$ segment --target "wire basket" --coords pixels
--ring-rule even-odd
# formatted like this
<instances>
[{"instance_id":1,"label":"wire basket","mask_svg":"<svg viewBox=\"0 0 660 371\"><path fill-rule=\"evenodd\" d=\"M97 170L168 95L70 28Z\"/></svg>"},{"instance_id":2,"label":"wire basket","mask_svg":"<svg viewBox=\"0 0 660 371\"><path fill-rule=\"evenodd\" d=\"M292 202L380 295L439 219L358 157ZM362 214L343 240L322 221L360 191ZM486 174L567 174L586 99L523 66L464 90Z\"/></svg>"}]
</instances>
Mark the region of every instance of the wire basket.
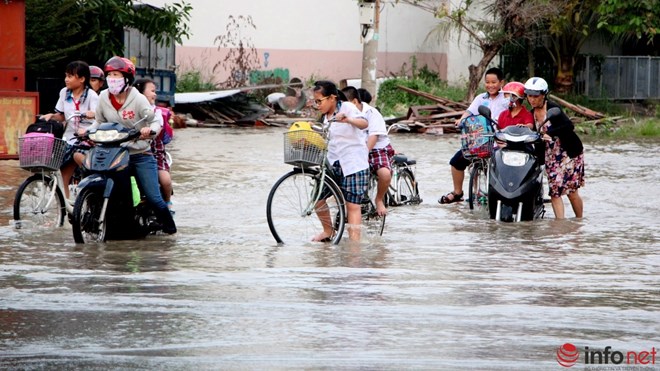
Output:
<instances>
[{"instance_id":1,"label":"wire basket","mask_svg":"<svg viewBox=\"0 0 660 371\"><path fill-rule=\"evenodd\" d=\"M492 155L494 148L494 133L492 127L486 118L482 116L470 116L462 120L460 127L461 129L461 149L463 156L467 159L488 158Z\"/></svg>"},{"instance_id":2,"label":"wire basket","mask_svg":"<svg viewBox=\"0 0 660 371\"><path fill-rule=\"evenodd\" d=\"M66 150L66 141L55 137L49 134L40 134L33 136L27 135L19 138L19 155L20 167L27 170L33 171L50 170L54 171L59 169L62 164Z\"/></svg>"},{"instance_id":3,"label":"wire basket","mask_svg":"<svg viewBox=\"0 0 660 371\"><path fill-rule=\"evenodd\" d=\"M316 166L320 165L324 162L327 150L327 144L325 138L319 133L309 130L294 130L284 133L284 162L291 165L304 167L305 166Z\"/></svg>"}]
</instances>

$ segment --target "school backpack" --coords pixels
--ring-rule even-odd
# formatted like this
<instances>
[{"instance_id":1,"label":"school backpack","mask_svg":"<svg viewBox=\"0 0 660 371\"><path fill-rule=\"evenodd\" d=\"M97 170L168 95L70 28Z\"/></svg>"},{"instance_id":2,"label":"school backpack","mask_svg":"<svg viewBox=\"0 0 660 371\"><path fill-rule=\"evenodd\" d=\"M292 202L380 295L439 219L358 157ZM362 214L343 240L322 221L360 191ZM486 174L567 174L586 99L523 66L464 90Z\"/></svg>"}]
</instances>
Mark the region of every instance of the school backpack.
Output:
<instances>
[{"instance_id":1,"label":"school backpack","mask_svg":"<svg viewBox=\"0 0 660 371\"><path fill-rule=\"evenodd\" d=\"M161 132L161 138L164 145L170 143L173 137L173 130L170 124L170 119L171 121L172 113L170 109L164 108L159 108L161 113L163 117L163 129Z\"/></svg>"},{"instance_id":2,"label":"school backpack","mask_svg":"<svg viewBox=\"0 0 660 371\"><path fill-rule=\"evenodd\" d=\"M61 122L54 120L49 120L37 119L37 121L29 125L26 130L26 134L31 133L39 133L43 134L48 133L52 134L56 138L61 139L63 136L65 130L65 126Z\"/></svg>"}]
</instances>

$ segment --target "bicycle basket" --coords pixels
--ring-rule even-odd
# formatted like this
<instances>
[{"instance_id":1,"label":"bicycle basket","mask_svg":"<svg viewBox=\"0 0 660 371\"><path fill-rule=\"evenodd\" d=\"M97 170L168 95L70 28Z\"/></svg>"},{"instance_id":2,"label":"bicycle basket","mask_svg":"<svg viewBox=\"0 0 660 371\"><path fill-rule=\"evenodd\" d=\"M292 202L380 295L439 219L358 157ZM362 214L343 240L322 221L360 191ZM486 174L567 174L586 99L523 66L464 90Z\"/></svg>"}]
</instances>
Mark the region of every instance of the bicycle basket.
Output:
<instances>
[{"instance_id":1,"label":"bicycle basket","mask_svg":"<svg viewBox=\"0 0 660 371\"><path fill-rule=\"evenodd\" d=\"M478 115L470 116L462 120L460 125L461 131L461 150L465 159L486 158L491 156L494 148L493 133L494 135L493 128L485 117Z\"/></svg>"},{"instance_id":2,"label":"bicycle basket","mask_svg":"<svg viewBox=\"0 0 660 371\"><path fill-rule=\"evenodd\" d=\"M19 139L19 155L20 167L24 169L33 171L48 170L58 170L61 166L66 150L66 141L55 137L53 134L45 133L29 133Z\"/></svg>"},{"instance_id":3,"label":"bicycle basket","mask_svg":"<svg viewBox=\"0 0 660 371\"><path fill-rule=\"evenodd\" d=\"M327 148L325 140L321 134L310 130L292 130L284 134L284 162L291 165L298 166L312 166L321 165L325 158Z\"/></svg>"}]
</instances>

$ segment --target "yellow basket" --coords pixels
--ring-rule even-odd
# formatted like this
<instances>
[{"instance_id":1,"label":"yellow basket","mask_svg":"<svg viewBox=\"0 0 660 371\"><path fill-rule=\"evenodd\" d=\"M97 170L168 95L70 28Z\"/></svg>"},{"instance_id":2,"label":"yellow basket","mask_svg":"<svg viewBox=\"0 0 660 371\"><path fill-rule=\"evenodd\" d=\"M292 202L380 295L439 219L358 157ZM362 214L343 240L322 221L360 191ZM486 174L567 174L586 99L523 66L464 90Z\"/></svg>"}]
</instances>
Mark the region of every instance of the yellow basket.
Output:
<instances>
[{"instance_id":1,"label":"yellow basket","mask_svg":"<svg viewBox=\"0 0 660 371\"><path fill-rule=\"evenodd\" d=\"M310 129L304 129L300 130L291 130L284 134L284 162L291 165L300 166L314 166L321 165L325 158L327 150L327 145L324 137L320 134Z\"/></svg>"}]
</instances>

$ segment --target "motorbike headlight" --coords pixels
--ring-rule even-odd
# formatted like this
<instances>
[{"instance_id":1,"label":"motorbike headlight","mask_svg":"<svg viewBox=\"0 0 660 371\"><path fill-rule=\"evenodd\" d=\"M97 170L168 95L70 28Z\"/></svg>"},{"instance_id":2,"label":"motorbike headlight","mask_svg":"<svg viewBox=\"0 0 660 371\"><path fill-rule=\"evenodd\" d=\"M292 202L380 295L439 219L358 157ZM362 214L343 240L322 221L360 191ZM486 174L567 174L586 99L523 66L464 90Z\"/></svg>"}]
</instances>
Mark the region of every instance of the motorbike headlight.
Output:
<instances>
[{"instance_id":1,"label":"motorbike headlight","mask_svg":"<svg viewBox=\"0 0 660 371\"><path fill-rule=\"evenodd\" d=\"M124 139L128 137L128 133L115 130L99 130L89 134L89 137L92 141L97 142L104 143L118 141Z\"/></svg>"},{"instance_id":2,"label":"motorbike headlight","mask_svg":"<svg viewBox=\"0 0 660 371\"><path fill-rule=\"evenodd\" d=\"M529 158L529 154L520 152L516 152L502 151L502 160L505 165L517 167L522 166L527 162Z\"/></svg>"}]
</instances>

